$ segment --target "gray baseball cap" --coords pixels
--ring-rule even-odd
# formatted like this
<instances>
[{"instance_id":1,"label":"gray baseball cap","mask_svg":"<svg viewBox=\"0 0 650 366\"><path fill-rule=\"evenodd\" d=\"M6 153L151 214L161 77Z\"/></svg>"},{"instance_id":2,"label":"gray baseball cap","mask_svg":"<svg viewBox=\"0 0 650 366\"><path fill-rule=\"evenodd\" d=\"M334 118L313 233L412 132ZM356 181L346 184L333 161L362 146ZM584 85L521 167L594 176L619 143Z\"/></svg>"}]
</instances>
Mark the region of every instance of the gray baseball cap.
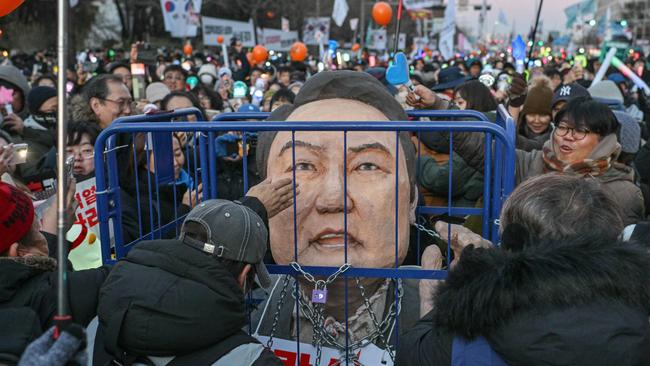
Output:
<instances>
[{"instance_id":1,"label":"gray baseball cap","mask_svg":"<svg viewBox=\"0 0 650 366\"><path fill-rule=\"evenodd\" d=\"M271 279L263 261L267 248L268 231L261 218L251 209L236 201L215 199L205 201L196 206L185 218L181 231L180 240L190 246L213 256L238 262L254 264L259 284L264 287L270 287ZM197 223L203 227L207 235L207 239L205 243L185 235L189 232L186 227L187 222Z\"/></svg>"}]
</instances>

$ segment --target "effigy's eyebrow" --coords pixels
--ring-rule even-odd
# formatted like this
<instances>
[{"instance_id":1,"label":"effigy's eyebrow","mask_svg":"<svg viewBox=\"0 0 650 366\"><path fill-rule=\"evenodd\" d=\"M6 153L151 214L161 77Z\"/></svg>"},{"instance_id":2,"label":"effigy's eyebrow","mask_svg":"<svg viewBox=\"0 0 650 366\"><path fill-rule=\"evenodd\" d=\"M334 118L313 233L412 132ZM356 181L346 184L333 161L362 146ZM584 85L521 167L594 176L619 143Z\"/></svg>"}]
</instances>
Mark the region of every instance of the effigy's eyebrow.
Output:
<instances>
[{"instance_id":1,"label":"effigy's eyebrow","mask_svg":"<svg viewBox=\"0 0 650 366\"><path fill-rule=\"evenodd\" d=\"M281 149L278 155L278 157L282 155L285 151L292 148L293 147L291 146L302 147L312 150L316 152L320 152L324 150L322 146L302 141L303 140L296 140L294 141L287 141L287 142Z\"/></svg>"},{"instance_id":2,"label":"effigy's eyebrow","mask_svg":"<svg viewBox=\"0 0 650 366\"><path fill-rule=\"evenodd\" d=\"M384 145L378 142L364 144L357 146L347 148L349 149L347 150L353 153L358 153L367 150L378 150L382 151L391 156L392 156L392 154L388 148Z\"/></svg>"}]
</instances>

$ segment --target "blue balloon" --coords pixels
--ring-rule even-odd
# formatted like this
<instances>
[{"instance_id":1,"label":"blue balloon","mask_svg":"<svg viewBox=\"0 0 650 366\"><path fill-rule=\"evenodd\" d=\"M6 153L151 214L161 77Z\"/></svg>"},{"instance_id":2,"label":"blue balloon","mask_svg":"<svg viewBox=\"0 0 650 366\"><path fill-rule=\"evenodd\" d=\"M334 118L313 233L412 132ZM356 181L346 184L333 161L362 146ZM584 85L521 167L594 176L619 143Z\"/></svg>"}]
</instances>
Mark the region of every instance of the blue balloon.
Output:
<instances>
[{"instance_id":1,"label":"blue balloon","mask_svg":"<svg viewBox=\"0 0 650 366\"><path fill-rule=\"evenodd\" d=\"M392 65L387 68L386 75L386 80L392 85L403 85L408 83L409 79L409 69L407 59L403 52L398 52L394 57Z\"/></svg>"}]
</instances>

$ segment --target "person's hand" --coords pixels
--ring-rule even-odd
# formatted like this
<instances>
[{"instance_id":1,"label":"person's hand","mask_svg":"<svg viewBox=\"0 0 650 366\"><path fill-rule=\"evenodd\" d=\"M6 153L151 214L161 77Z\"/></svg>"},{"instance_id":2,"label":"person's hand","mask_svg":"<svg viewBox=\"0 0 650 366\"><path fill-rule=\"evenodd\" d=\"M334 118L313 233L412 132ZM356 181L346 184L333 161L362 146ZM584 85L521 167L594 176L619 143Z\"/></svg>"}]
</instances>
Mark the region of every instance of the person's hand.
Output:
<instances>
[{"instance_id":1,"label":"person's hand","mask_svg":"<svg viewBox=\"0 0 650 366\"><path fill-rule=\"evenodd\" d=\"M87 364L87 355L85 351L85 341L86 337L83 327L73 323L66 327L57 339L54 339L55 327L52 327L27 346L17 366L34 366L39 365L62 366L68 364L71 360L76 364L83 365Z\"/></svg>"},{"instance_id":2,"label":"person's hand","mask_svg":"<svg viewBox=\"0 0 650 366\"><path fill-rule=\"evenodd\" d=\"M419 284L420 306L420 316L423 316L433 309L434 303L434 298L439 280L420 280ZM422 256L421 265L422 269L431 270L438 270L442 269L443 261L443 257L439 248L435 245L431 245L424 249Z\"/></svg>"},{"instance_id":3,"label":"person's hand","mask_svg":"<svg viewBox=\"0 0 650 366\"><path fill-rule=\"evenodd\" d=\"M185 205L193 208L194 207L199 203L198 196L199 198L202 193L202 183L198 185L197 189L193 190L189 190L183 195L182 200L182 204L186 204Z\"/></svg>"},{"instance_id":4,"label":"person's hand","mask_svg":"<svg viewBox=\"0 0 650 366\"><path fill-rule=\"evenodd\" d=\"M472 245L475 247L491 248L492 244L490 241L486 240L479 235L473 232L469 229L460 225L452 224L440 221L435 224L435 229L443 240L447 242L449 237L451 237L451 243L448 243L450 247L453 251L455 256L452 266L459 260L463 251L467 246Z\"/></svg>"},{"instance_id":5,"label":"person's hand","mask_svg":"<svg viewBox=\"0 0 650 366\"><path fill-rule=\"evenodd\" d=\"M67 182L66 203L66 226L65 231L67 232L77 220L76 214L79 204L75 198L76 188L76 181L74 177L69 177ZM50 206L44 211L42 219L42 226L41 231L56 235L58 226L57 221L58 212L57 203L57 193L54 197L54 200Z\"/></svg>"},{"instance_id":6,"label":"person's hand","mask_svg":"<svg viewBox=\"0 0 650 366\"><path fill-rule=\"evenodd\" d=\"M9 144L0 148L0 176L8 172L12 172L14 166L12 162L14 154L13 144Z\"/></svg>"},{"instance_id":7,"label":"person's hand","mask_svg":"<svg viewBox=\"0 0 650 366\"><path fill-rule=\"evenodd\" d=\"M4 116L3 125L3 129L21 135L23 134L24 124L23 119L17 115L13 113Z\"/></svg>"},{"instance_id":8,"label":"person's hand","mask_svg":"<svg viewBox=\"0 0 650 366\"><path fill-rule=\"evenodd\" d=\"M293 187L291 178L285 178L272 182L270 177L269 178L255 186L251 187L246 195L252 197L259 199L265 207L267 211L267 215L269 219L281 212L293 204ZM299 193L298 185L296 182L296 197Z\"/></svg>"},{"instance_id":9,"label":"person's hand","mask_svg":"<svg viewBox=\"0 0 650 366\"><path fill-rule=\"evenodd\" d=\"M434 92L430 89L422 85L416 85L413 92L408 93L406 98L406 102L409 106L420 109L430 108L433 107L436 101L436 96Z\"/></svg>"}]
</instances>

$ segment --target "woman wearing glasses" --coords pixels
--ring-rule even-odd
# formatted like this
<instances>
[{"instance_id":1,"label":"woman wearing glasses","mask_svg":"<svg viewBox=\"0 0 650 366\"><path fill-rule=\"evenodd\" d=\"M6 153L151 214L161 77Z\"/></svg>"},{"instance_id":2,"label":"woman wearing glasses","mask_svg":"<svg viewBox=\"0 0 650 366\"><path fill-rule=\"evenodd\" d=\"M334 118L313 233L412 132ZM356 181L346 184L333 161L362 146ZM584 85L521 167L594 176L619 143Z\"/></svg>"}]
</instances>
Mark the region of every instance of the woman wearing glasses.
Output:
<instances>
[{"instance_id":1,"label":"woman wearing glasses","mask_svg":"<svg viewBox=\"0 0 650 366\"><path fill-rule=\"evenodd\" d=\"M619 125L612 111L605 105L586 97L574 98L556 114L554 121L554 129L549 140L544 144L542 150L526 151L516 150L516 184L536 176L551 172L576 175L596 179L613 194L622 211L625 225L629 225L645 218L643 197L640 189L634 182L634 173L633 169L617 162L617 158L621 151L621 147L617 140ZM482 133L454 133L454 150L462 156L469 165L482 172L484 165L484 138Z\"/></svg>"},{"instance_id":2,"label":"woman wearing glasses","mask_svg":"<svg viewBox=\"0 0 650 366\"><path fill-rule=\"evenodd\" d=\"M645 218L643 197L639 187L634 182L634 170L616 161L621 151L621 147L617 140L617 133L620 127L612 111L606 106L587 97L571 100L555 117L555 127L550 140L545 143L542 150L528 153L517 151L517 182L548 172L558 172L596 178L606 188L611 191L623 211L625 224L630 224Z\"/></svg>"}]
</instances>

